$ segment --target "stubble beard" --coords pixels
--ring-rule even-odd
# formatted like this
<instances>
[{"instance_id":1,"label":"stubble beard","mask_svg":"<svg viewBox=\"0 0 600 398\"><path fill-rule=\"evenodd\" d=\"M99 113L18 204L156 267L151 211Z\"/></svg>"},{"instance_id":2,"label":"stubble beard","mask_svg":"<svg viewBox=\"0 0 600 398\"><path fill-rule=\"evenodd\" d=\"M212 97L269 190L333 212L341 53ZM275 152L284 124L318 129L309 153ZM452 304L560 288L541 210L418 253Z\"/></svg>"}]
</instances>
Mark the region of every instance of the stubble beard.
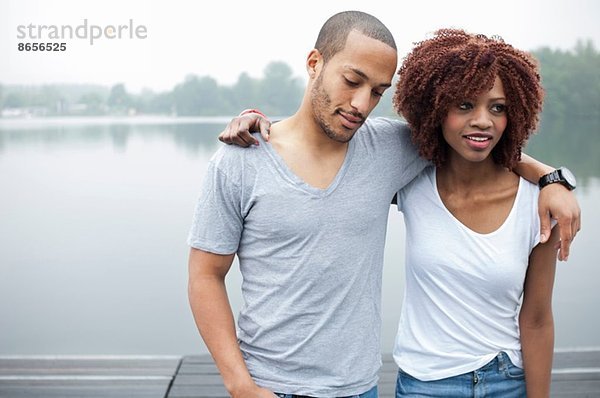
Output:
<instances>
[{"instance_id":1,"label":"stubble beard","mask_svg":"<svg viewBox=\"0 0 600 398\"><path fill-rule=\"evenodd\" d=\"M331 107L331 97L324 91L322 84L322 73L315 82L311 92L311 104L315 121L328 138L341 143L346 143L350 141L356 131L354 131L349 134L337 133L327 120L328 116L334 116L336 112L334 110L331 115L326 114Z\"/></svg>"}]
</instances>

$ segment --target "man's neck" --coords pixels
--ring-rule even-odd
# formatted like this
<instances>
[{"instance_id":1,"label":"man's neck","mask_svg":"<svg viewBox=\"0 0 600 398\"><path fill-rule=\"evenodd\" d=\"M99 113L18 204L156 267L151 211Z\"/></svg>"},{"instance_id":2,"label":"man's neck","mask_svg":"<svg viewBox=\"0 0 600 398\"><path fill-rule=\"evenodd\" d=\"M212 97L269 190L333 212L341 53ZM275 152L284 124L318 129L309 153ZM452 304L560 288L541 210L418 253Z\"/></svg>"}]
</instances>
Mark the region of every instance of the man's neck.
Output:
<instances>
[{"instance_id":1,"label":"man's neck","mask_svg":"<svg viewBox=\"0 0 600 398\"><path fill-rule=\"evenodd\" d=\"M321 127L314 119L313 115L301 110L294 115L287 119L273 125L271 129L271 136L270 141L277 147L277 143L284 144L284 143L291 144L300 151L306 151L323 156L328 156L328 154L333 154L346 151L348 146L347 142L339 142L328 137Z\"/></svg>"},{"instance_id":2,"label":"man's neck","mask_svg":"<svg viewBox=\"0 0 600 398\"><path fill-rule=\"evenodd\" d=\"M338 142L328 137L320 128L317 123L311 123L297 114L271 126L271 136L269 142L275 151L279 154L290 170L306 183L316 188L325 189L333 182L344 162L349 144Z\"/></svg>"}]
</instances>

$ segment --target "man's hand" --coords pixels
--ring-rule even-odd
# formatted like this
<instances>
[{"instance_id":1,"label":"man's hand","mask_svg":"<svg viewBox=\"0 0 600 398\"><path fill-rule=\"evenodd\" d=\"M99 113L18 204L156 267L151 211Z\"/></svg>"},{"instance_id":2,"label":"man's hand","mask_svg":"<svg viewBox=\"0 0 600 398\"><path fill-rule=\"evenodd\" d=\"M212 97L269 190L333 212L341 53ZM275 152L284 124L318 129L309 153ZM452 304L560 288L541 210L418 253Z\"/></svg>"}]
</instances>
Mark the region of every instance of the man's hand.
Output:
<instances>
[{"instance_id":1,"label":"man's hand","mask_svg":"<svg viewBox=\"0 0 600 398\"><path fill-rule=\"evenodd\" d=\"M563 186L559 184L550 184L542 189L539 196L539 204L538 208L541 224L541 243L545 243L551 235L551 219L556 219L560 228L560 249L558 253L558 260L563 261L568 260L571 242L581 227L581 211L576 198L574 194Z\"/></svg>"},{"instance_id":2,"label":"man's hand","mask_svg":"<svg viewBox=\"0 0 600 398\"><path fill-rule=\"evenodd\" d=\"M256 113L247 113L242 116L238 116L231 120L224 130L218 137L219 140L227 144L234 144L239 146L246 147L259 144L258 140L252 136L251 132L261 131L260 132L266 142L268 142L269 138L271 122L267 119Z\"/></svg>"},{"instance_id":3,"label":"man's hand","mask_svg":"<svg viewBox=\"0 0 600 398\"><path fill-rule=\"evenodd\" d=\"M274 393L266 389L260 387L253 383L246 387L231 391L231 397L234 398L279 398Z\"/></svg>"}]
</instances>

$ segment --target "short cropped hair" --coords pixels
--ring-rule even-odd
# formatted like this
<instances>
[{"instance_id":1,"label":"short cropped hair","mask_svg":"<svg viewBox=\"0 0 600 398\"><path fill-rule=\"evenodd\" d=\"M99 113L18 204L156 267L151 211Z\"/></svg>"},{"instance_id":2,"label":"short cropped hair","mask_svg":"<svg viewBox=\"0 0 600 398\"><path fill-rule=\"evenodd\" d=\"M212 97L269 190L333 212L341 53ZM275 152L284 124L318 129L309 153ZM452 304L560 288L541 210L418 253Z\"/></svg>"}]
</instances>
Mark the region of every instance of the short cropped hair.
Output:
<instances>
[{"instance_id":1,"label":"short cropped hair","mask_svg":"<svg viewBox=\"0 0 600 398\"><path fill-rule=\"evenodd\" d=\"M528 53L514 48L498 37L470 34L458 29L442 29L435 32L434 37L417 43L414 49L405 58L398 72L399 78L393 100L395 110L406 119L411 129L411 137L421 156L440 166L446 161L448 146L443 137L441 126L451 106L466 99L473 99L491 89L497 75L502 82L506 98L507 126L501 139L492 152L494 161L512 170L520 159L522 148L537 126L544 96L537 61Z\"/></svg>"},{"instance_id":2,"label":"short cropped hair","mask_svg":"<svg viewBox=\"0 0 600 398\"><path fill-rule=\"evenodd\" d=\"M378 19L371 15L360 11L345 11L336 14L329 18L322 27L320 31L314 47L322 54L325 63L327 63L333 56L344 48L348 36L351 31L355 30L366 36L380 41L397 50L393 36L386 26Z\"/></svg>"}]
</instances>

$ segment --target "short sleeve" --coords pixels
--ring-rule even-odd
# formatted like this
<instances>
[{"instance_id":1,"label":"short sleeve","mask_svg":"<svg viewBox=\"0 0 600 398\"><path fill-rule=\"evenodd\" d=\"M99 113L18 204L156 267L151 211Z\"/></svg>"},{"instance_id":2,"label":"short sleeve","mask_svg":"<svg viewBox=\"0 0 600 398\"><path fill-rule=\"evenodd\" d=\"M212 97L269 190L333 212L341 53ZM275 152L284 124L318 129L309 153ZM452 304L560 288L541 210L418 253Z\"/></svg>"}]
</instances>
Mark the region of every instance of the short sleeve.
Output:
<instances>
[{"instance_id":1,"label":"short sleeve","mask_svg":"<svg viewBox=\"0 0 600 398\"><path fill-rule=\"evenodd\" d=\"M188 245L194 248L213 253L225 255L235 253L238 248L243 228L243 218L241 214L240 196L240 186L227 176L225 171L220 170L213 157L202 184L201 192L196 206L192 224L187 241Z\"/></svg>"},{"instance_id":2,"label":"short sleeve","mask_svg":"<svg viewBox=\"0 0 600 398\"><path fill-rule=\"evenodd\" d=\"M400 190L420 174L422 170L432 163L420 157L417 148L411 140L411 134L409 126L404 121L382 117L373 119L371 127L379 132L378 137L381 147L380 149L382 153L390 152L386 158L388 161L385 168L395 168L400 171L400 175L397 181L397 189Z\"/></svg>"}]
</instances>

